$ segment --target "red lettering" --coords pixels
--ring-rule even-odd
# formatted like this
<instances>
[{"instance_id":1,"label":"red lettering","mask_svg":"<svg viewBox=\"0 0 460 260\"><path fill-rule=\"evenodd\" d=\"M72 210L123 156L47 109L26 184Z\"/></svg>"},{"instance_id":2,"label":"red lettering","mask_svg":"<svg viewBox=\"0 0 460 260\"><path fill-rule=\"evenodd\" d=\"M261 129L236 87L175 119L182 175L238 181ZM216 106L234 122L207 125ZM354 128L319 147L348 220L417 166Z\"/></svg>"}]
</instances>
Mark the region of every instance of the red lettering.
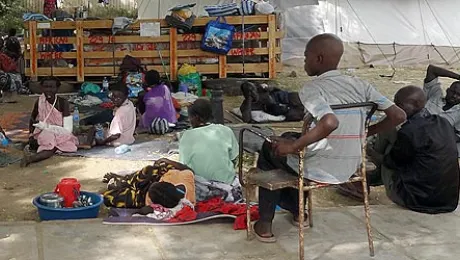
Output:
<instances>
[{"instance_id":1,"label":"red lettering","mask_svg":"<svg viewBox=\"0 0 460 260\"><path fill-rule=\"evenodd\" d=\"M246 40L256 39L260 39L261 37L261 32L245 32L244 34L240 32L238 32L234 34L234 40L242 40L244 35L244 38Z\"/></svg>"},{"instance_id":2,"label":"red lettering","mask_svg":"<svg viewBox=\"0 0 460 260\"><path fill-rule=\"evenodd\" d=\"M40 52L39 55L39 59L63 59L63 53L61 52Z\"/></svg>"},{"instance_id":3,"label":"red lettering","mask_svg":"<svg viewBox=\"0 0 460 260\"><path fill-rule=\"evenodd\" d=\"M103 38L102 36L89 36L89 43L92 44L102 44L104 43Z\"/></svg>"},{"instance_id":4,"label":"red lettering","mask_svg":"<svg viewBox=\"0 0 460 260\"><path fill-rule=\"evenodd\" d=\"M197 41L197 39L196 34L182 34L182 38L184 42L193 42Z\"/></svg>"},{"instance_id":5,"label":"red lettering","mask_svg":"<svg viewBox=\"0 0 460 260\"><path fill-rule=\"evenodd\" d=\"M243 50L242 48L238 48L236 49L231 49L230 51L230 55L233 56L242 56L244 52L244 55L246 55L250 56L255 55L255 49L253 48L247 48Z\"/></svg>"},{"instance_id":6,"label":"red lettering","mask_svg":"<svg viewBox=\"0 0 460 260\"><path fill-rule=\"evenodd\" d=\"M39 41L40 44L67 44L69 41L68 37L41 37Z\"/></svg>"}]
</instances>

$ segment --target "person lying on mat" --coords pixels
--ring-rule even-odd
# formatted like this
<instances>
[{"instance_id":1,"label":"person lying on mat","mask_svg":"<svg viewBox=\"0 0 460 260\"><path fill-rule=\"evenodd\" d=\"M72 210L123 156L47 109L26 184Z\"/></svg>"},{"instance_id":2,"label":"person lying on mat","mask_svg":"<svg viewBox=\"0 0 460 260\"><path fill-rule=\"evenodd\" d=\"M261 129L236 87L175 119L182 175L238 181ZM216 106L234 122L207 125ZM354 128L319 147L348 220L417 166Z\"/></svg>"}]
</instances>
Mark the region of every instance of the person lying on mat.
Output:
<instances>
[{"instance_id":1,"label":"person lying on mat","mask_svg":"<svg viewBox=\"0 0 460 260\"><path fill-rule=\"evenodd\" d=\"M246 123L253 121L251 113L253 111L262 111L273 116L284 116L286 121L299 121L303 119L305 109L299 98L298 92L289 92L276 88L272 88L265 84L263 85L248 82L244 82L241 86L241 90L245 99L240 107L240 109L242 116L242 120Z\"/></svg>"},{"instance_id":2,"label":"person lying on mat","mask_svg":"<svg viewBox=\"0 0 460 260\"><path fill-rule=\"evenodd\" d=\"M68 101L56 95L61 84L59 79L55 77L44 77L40 83L43 93L36 102L32 111L29 126L30 135L29 138L29 146L31 150L36 150L37 154L31 155L25 154L21 162L21 166L25 167L32 163L41 161L52 157L57 151L64 152L73 152L77 151L78 139L72 134L73 124Z\"/></svg>"},{"instance_id":3,"label":"person lying on mat","mask_svg":"<svg viewBox=\"0 0 460 260\"><path fill-rule=\"evenodd\" d=\"M133 144L135 140L134 135L136 124L136 112L133 103L128 99L129 91L128 87L121 82L118 82L109 86L109 97L114 105L114 115L107 133L97 139L96 134L96 129L94 128L89 131L86 142L85 144L80 146L82 148L89 148L94 145L107 145L117 147L121 145L128 145Z\"/></svg>"},{"instance_id":4,"label":"person lying on mat","mask_svg":"<svg viewBox=\"0 0 460 260\"><path fill-rule=\"evenodd\" d=\"M176 123L178 118L177 114L169 88L165 84L161 82L160 78L160 74L155 70L151 70L145 73L146 88L144 87L145 94L139 97L139 101L138 106L139 111L142 116L141 121L141 125L145 128L149 129L152 123L155 118L159 118L167 120L168 122L172 124Z\"/></svg>"},{"instance_id":5,"label":"person lying on mat","mask_svg":"<svg viewBox=\"0 0 460 260\"><path fill-rule=\"evenodd\" d=\"M157 204L163 199L158 193L161 186L151 185L160 182L165 182L173 184L182 195L181 198L185 198L193 204L195 203L195 196L194 175L192 171L186 166L168 159L160 159L150 166L146 166L141 170L128 175L123 176L111 173L106 174L102 181L107 184L107 191L103 192L104 202L107 207L128 208L141 208L149 205L153 203ZM165 205L159 203L166 207L171 204Z\"/></svg>"},{"instance_id":6,"label":"person lying on mat","mask_svg":"<svg viewBox=\"0 0 460 260\"><path fill-rule=\"evenodd\" d=\"M368 173L368 182L370 186L384 185L389 198L398 205L418 212L434 214L454 211L457 207L459 196L459 184L460 172L457 158L458 154L455 142L456 137L454 129L447 120L439 115L431 115L425 107L426 101L426 95L422 89L414 86L408 86L399 90L395 96L395 103L406 112L408 120L398 131L394 129L378 135L374 146L368 149L372 160L377 166L376 170ZM361 187L358 192L363 192Z\"/></svg>"},{"instance_id":7,"label":"person lying on mat","mask_svg":"<svg viewBox=\"0 0 460 260\"><path fill-rule=\"evenodd\" d=\"M185 131L181 137L179 143L179 159L181 163L191 168L196 175L197 199L202 200L206 200L211 194L214 186L221 187L227 193L223 200L238 200L241 196L241 190L234 166L234 162L238 155L239 149L238 142L233 131L229 127L219 124L212 124L212 106L210 100L199 98L188 108L188 113L192 129Z\"/></svg>"},{"instance_id":8,"label":"person lying on mat","mask_svg":"<svg viewBox=\"0 0 460 260\"><path fill-rule=\"evenodd\" d=\"M371 84L355 77L350 77L342 74L336 69L343 54L343 42L334 34L321 34L312 38L307 44L305 54L305 70L309 76L317 76L312 80L306 83L299 93L299 97L306 109L315 119L315 126L304 134L296 133L286 133L280 137L274 138L272 143L266 141L263 145L258 162L258 168L265 171L276 169L282 169L293 174L297 174L298 168L298 151L308 147L307 153L305 157L306 177L314 181L326 183L338 183L347 181L356 171L356 166L359 165L360 156L350 156L350 147L330 147L334 142L328 142L326 138L336 129L339 136L346 127L347 133L359 133L362 123L361 113L344 115L334 113L330 106L334 104L345 104L365 102L374 102L378 105L378 109L385 112L386 118L379 123L370 127L369 131L370 135L393 128L404 121L406 117L404 112L376 90ZM298 222L299 207L298 196L298 190L291 188L273 191L259 187L259 206L260 220L255 223L254 228L255 234L258 240L269 243L277 241L272 232L272 223L277 205L293 213L293 223ZM352 140L347 140L348 144L358 147L362 146L359 134ZM337 157L341 159L340 168L333 160ZM340 122L338 118L347 118ZM345 128L342 124L346 124Z\"/></svg>"},{"instance_id":9,"label":"person lying on mat","mask_svg":"<svg viewBox=\"0 0 460 260\"><path fill-rule=\"evenodd\" d=\"M457 136L456 143L460 143L460 79L460 75L454 72L438 67L429 64L424 82L424 90L427 96L427 102L425 106L430 113L436 115L446 118L455 129ZM457 80L451 84L449 88L446 90L446 94L444 97L439 80L440 77L445 77ZM460 152L460 144L456 144L458 148Z\"/></svg>"}]
</instances>

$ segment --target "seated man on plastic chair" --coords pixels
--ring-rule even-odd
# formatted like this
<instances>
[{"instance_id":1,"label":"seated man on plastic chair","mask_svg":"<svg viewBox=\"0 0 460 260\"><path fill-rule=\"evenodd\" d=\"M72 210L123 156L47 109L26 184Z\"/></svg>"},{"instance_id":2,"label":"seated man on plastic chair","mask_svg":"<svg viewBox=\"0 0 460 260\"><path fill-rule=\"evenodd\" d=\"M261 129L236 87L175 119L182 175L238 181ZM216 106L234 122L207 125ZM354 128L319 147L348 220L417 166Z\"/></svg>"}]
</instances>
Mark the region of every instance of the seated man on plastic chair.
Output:
<instances>
[{"instance_id":1,"label":"seated man on plastic chair","mask_svg":"<svg viewBox=\"0 0 460 260\"><path fill-rule=\"evenodd\" d=\"M314 37L307 44L305 54L305 69L309 76L318 76L311 81L306 83L299 93L300 99L308 112L314 117L315 126L303 135L296 133L286 133L279 138L273 138L271 143L267 141L263 144L258 163L258 168L265 171L276 169L282 169L297 175L298 159L295 155L302 149L308 146L308 150L305 157L305 167L308 171L307 179L318 182L337 184L347 181L357 170L361 156L350 151L360 151L362 135L356 133L360 132L365 122L360 110L334 112L329 105L368 102L373 102L378 105L378 109L385 112L386 118L378 124L369 128L369 135L390 129L405 121L406 117L404 111L397 107L388 99L375 90L371 84L357 78L343 75L336 69L343 54L343 45L341 40L333 34L322 34ZM294 215L293 222L297 222L299 207L297 189L289 188L273 191L259 187L259 204L260 220L254 224L255 237L262 242L275 242L276 240L272 232L272 223L277 205L289 211ZM333 139L342 139L347 146L339 145ZM328 136L337 129L339 136ZM350 149L352 145L355 149Z\"/></svg>"}]
</instances>

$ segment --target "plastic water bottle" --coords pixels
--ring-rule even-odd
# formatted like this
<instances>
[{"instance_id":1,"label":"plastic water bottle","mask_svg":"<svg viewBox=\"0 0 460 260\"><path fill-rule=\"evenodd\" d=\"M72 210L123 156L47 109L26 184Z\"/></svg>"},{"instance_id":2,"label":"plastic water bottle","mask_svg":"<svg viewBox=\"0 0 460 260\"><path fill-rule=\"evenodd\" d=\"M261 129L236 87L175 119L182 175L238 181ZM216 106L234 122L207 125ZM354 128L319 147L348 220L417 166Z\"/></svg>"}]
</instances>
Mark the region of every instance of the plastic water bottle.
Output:
<instances>
[{"instance_id":1,"label":"plastic water bottle","mask_svg":"<svg viewBox=\"0 0 460 260\"><path fill-rule=\"evenodd\" d=\"M96 130L95 138L98 140L103 140L104 138L104 129L102 125L100 124L98 124L95 126Z\"/></svg>"},{"instance_id":2,"label":"plastic water bottle","mask_svg":"<svg viewBox=\"0 0 460 260\"><path fill-rule=\"evenodd\" d=\"M104 77L102 84L102 92L107 92L109 89L109 82L107 78L108 77Z\"/></svg>"},{"instance_id":3,"label":"plastic water bottle","mask_svg":"<svg viewBox=\"0 0 460 260\"><path fill-rule=\"evenodd\" d=\"M79 129L80 125L80 116L79 111L77 106L75 106L73 114L73 126L74 130L75 130Z\"/></svg>"},{"instance_id":4,"label":"plastic water bottle","mask_svg":"<svg viewBox=\"0 0 460 260\"><path fill-rule=\"evenodd\" d=\"M4 147L8 146L9 142L5 135L2 133L0 133L0 141L2 146Z\"/></svg>"},{"instance_id":5,"label":"plastic water bottle","mask_svg":"<svg viewBox=\"0 0 460 260\"><path fill-rule=\"evenodd\" d=\"M116 148L115 149L115 153L119 155L124 154L132 150L131 149L128 145L127 145L125 144L120 146Z\"/></svg>"}]
</instances>

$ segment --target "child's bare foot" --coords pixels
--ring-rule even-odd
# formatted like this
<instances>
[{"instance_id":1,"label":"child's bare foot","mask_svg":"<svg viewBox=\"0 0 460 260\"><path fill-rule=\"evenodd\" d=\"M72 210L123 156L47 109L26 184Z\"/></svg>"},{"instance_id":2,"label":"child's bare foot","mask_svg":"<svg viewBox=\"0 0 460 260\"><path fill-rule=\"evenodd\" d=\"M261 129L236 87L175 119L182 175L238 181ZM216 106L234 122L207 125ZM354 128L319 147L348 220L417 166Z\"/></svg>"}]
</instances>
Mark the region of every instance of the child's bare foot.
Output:
<instances>
[{"instance_id":1,"label":"child's bare foot","mask_svg":"<svg viewBox=\"0 0 460 260\"><path fill-rule=\"evenodd\" d=\"M25 155L24 156L21 160L20 165L21 169L22 168L28 167L30 164L30 160L29 156Z\"/></svg>"}]
</instances>

